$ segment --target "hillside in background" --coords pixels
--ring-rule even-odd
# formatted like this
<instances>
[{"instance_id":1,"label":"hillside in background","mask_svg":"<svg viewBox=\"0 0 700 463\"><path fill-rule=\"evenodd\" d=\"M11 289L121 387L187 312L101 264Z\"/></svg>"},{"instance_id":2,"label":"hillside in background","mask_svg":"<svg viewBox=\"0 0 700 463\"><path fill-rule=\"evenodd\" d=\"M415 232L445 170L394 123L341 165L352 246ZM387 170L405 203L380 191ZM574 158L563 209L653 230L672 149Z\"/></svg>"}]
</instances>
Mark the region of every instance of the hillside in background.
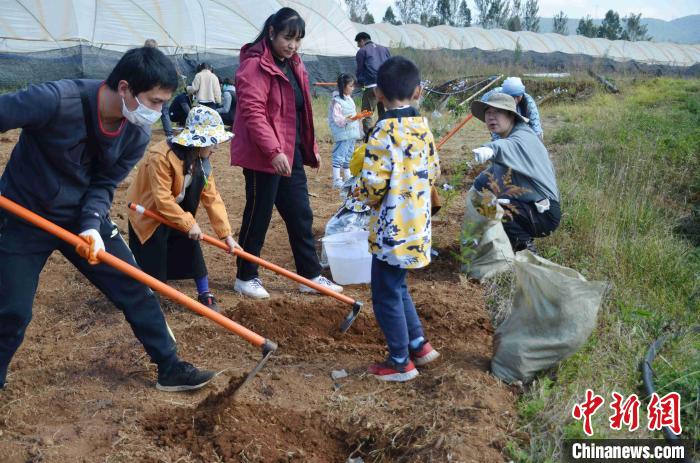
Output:
<instances>
[{"instance_id":1,"label":"hillside in background","mask_svg":"<svg viewBox=\"0 0 700 463\"><path fill-rule=\"evenodd\" d=\"M692 44L700 43L700 15L690 15L670 21L642 17L642 23L648 26L648 32L652 37L654 42L670 42ZM552 18L540 18L540 32L552 32ZM568 33L571 35L575 34L580 19L576 18L568 20ZM600 25L602 19L594 19L595 25Z\"/></svg>"}]
</instances>

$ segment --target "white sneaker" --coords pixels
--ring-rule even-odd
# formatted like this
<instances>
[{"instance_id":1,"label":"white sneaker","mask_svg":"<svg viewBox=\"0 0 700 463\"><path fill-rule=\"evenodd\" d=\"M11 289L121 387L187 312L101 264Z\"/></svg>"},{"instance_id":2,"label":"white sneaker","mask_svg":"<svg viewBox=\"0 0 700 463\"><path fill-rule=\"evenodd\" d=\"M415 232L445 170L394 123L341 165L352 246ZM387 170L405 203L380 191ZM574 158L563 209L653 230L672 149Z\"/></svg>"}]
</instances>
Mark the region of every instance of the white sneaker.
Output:
<instances>
[{"instance_id":1,"label":"white sneaker","mask_svg":"<svg viewBox=\"0 0 700 463\"><path fill-rule=\"evenodd\" d=\"M236 279L234 287L235 291L245 296L256 299L265 299L270 297L269 293L265 289L262 284L261 280L258 278L254 278L254 279L247 281Z\"/></svg>"},{"instance_id":2,"label":"white sneaker","mask_svg":"<svg viewBox=\"0 0 700 463\"><path fill-rule=\"evenodd\" d=\"M339 178L334 178L332 183L332 187L336 189L339 189L343 187L344 182L341 178L337 177Z\"/></svg>"},{"instance_id":3,"label":"white sneaker","mask_svg":"<svg viewBox=\"0 0 700 463\"><path fill-rule=\"evenodd\" d=\"M330 280L322 276L317 277L310 280L315 283L328 288L336 292L341 293L343 290L342 286L337 285ZM299 288L300 292L305 293L319 293L316 290L300 283Z\"/></svg>"}]
</instances>

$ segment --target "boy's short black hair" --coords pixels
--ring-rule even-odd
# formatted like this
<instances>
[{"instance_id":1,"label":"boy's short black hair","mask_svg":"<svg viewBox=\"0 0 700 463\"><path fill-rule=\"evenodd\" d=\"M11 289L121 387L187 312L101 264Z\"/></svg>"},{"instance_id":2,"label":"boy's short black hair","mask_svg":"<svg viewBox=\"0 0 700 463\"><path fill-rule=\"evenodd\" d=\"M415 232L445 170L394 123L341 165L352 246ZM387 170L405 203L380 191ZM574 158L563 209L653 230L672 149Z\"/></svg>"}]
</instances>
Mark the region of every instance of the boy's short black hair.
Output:
<instances>
[{"instance_id":1,"label":"boy's short black hair","mask_svg":"<svg viewBox=\"0 0 700 463\"><path fill-rule=\"evenodd\" d=\"M401 56L395 56L390 58L381 65L377 74L377 86L389 101L410 99L412 97L416 88L420 83L420 72L416 65L411 61Z\"/></svg>"},{"instance_id":2,"label":"boy's short black hair","mask_svg":"<svg viewBox=\"0 0 700 463\"><path fill-rule=\"evenodd\" d=\"M371 40L371 38L369 34L365 32L359 32L355 37L354 41L357 42L361 40Z\"/></svg>"},{"instance_id":3,"label":"boy's short black hair","mask_svg":"<svg viewBox=\"0 0 700 463\"><path fill-rule=\"evenodd\" d=\"M125 53L111 72L106 81L106 85L116 92L119 81L123 80L127 81L134 95L159 87L165 90L175 91L178 87L177 72L172 62L158 49L151 47L142 47L129 50Z\"/></svg>"}]
</instances>

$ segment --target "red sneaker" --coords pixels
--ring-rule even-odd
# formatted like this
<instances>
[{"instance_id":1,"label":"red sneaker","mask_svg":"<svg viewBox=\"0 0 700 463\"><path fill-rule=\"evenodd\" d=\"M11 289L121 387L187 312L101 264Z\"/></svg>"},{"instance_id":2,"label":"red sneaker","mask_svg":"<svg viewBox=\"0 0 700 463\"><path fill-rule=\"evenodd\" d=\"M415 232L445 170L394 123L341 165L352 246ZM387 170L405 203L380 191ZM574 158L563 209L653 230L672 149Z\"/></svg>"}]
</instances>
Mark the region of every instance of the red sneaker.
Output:
<instances>
[{"instance_id":1,"label":"red sneaker","mask_svg":"<svg viewBox=\"0 0 700 463\"><path fill-rule=\"evenodd\" d=\"M403 364L398 364L389 357L384 362L368 366L368 373L372 375L376 378L383 381L389 381L404 382L413 379L419 374L413 362L408 358Z\"/></svg>"},{"instance_id":2,"label":"red sneaker","mask_svg":"<svg viewBox=\"0 0 700 463\"><path fill-rule=\"evenodd\" d=\"M441 354L433 348L429 342L424 342L420 348L414 351L410 351L410 358L416 366L423 366L437 359Z\"/></svg>"}]
</instances>

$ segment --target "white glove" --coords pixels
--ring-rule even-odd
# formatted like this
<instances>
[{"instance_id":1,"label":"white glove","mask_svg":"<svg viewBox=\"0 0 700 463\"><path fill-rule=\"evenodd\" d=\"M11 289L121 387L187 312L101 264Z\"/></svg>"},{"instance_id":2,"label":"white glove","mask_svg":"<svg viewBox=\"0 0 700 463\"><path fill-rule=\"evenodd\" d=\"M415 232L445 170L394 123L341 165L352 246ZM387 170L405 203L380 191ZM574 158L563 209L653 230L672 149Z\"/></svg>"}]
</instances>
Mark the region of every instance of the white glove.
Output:
<instances>
[{"instance_id":1,"label":"white glove","mask_svg":"<svg viewBox=\"0 0 700 463\"><path fill-rule=\"evenodd\" d=\"M203 235L201 230L197 223L195 222L193 226L191 228L187 233L188 237L193 240L201 240Z\"/></svg>"},{"instance_id":2,"label":"white glove","mask_svg":"<svg viewBox=\"0 0 700 463\"><path fill-rule=\"evenodd\" d=\"M87 229L80 233L79 236L84 237L89 244L90 248L88 256L83 256L87 258L89 263L93 265L99 263L99 259L97 257L98 251L105 251L105 246L102 238L98 230L94 229Z\"/></svg>"},{"instance_id":3,"label":"white glove","mask_svg":"<svg viewBox=\"0 0 700 463\"><path fill-rule=\"evenodd\" d=\"M549 199L547 198L538 202L535 202L535 205L539 213L543 213L549 210L551 205Z\"/></svg>"},{"instance_id":4,"label":"white glove","mask_svg":"<svg viewBox=\"0 0 700 463\"><path fill-rule=\"evenodd\" d=\"M232 253L234 248L241 249L243 248L234 240L232 236L229 235L223 239L226 244L229 248L229 254L231 251Z\"/></svg>"},{"instance_id":5,"label":"white glove","mask_svg":"<svg viewBox=\"0 0 700 463\"><path fill-rule=\"evenodd\" d=\"M474 154L474 158L477 163L482 164L488 161L493 158L495 154L493 150L489 147L480 147L472 150Z\"/></svg>"}]
</instances>

